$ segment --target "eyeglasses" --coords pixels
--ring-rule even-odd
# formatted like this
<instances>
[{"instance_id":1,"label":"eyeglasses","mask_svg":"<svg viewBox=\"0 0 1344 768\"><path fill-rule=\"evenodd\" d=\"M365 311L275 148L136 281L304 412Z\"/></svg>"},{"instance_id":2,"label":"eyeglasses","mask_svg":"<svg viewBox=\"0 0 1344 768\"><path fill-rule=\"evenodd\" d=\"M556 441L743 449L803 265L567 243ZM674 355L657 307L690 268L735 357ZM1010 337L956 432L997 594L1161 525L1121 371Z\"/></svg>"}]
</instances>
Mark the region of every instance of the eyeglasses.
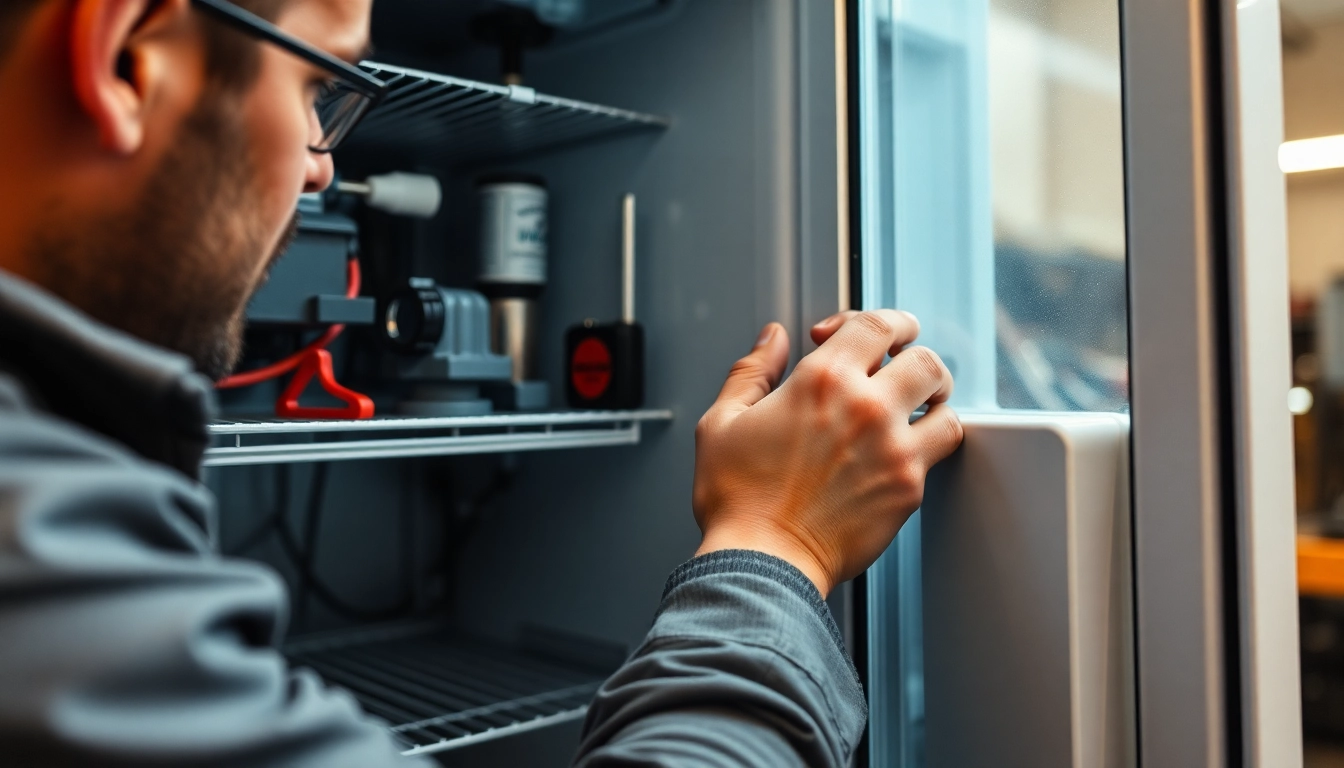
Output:
<instances>
[{"instance_id":1,"label":"eyeglasses","mask_svg":"<svg viewBox=\"0 0 1344 768\"><path fill-rule=\"evenodd\" d=\"M329 153L335 150L349 135L364 116L386 96L387 86L375 77L336 57L288 34L256 15L225 0L192 0L192 5L213 18L246 34L275 45L330 73L335 80L324 86L315 103L315 109L322 132L321 141L309 147L314 152Z\"/></svg>"}]
</instances>

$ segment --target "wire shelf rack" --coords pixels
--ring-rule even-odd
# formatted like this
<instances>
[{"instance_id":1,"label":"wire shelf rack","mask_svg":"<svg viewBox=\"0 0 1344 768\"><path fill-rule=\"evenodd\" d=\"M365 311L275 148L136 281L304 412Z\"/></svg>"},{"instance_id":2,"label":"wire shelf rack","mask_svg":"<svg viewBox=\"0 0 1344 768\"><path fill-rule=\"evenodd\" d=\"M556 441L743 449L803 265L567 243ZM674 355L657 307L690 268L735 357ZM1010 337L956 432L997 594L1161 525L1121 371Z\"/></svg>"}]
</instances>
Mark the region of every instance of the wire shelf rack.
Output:
<instances>
[{"instance_id":1,"label":"wire shelf rack","mask_svg":"<svg viewBox=\"0 0 1344 768\"><path fill-rule=\"evenodd\" d=\"M388 630L375 630L291 643L284 653L294 665L311 668L327 681L349 690L369 713L387 720L406 755L435 753L542 728L583 717L594 694L616 666L593 666L560 662L536 654L462 636L440 627L422 626Z\"/></svg>"},{"instance_id":2,"label":"wire shelf rack","mask_svg":"<svg viewBox=\"0 0 1344 768\"><path fill-rule=\"evenodd\" d=\"M389 94L350 139L351 147L370 149L412 148L441 162L487 162L505 156L516 156L625 131L666 128L671 122L665 117L547 95L523 86L502 86L373 62L364 62L361 67L389 85Z\"/></svg>"},{"instance_id":3,"label":"wire shelf rack","mask_svg":"<svg viewBox=\"0 0 1344 768\"><path fill-rule=\"evenodd\" d=\"M216 422L210 428L214 445L206 451L204 466L212 467L519 452L631 445L639 444L645 423L670 421L674 415L668 410L644 410L636 411L589 411L436 418L385 418L362 421L293 421L269 420Z\"/></svg>"}]
</instances>

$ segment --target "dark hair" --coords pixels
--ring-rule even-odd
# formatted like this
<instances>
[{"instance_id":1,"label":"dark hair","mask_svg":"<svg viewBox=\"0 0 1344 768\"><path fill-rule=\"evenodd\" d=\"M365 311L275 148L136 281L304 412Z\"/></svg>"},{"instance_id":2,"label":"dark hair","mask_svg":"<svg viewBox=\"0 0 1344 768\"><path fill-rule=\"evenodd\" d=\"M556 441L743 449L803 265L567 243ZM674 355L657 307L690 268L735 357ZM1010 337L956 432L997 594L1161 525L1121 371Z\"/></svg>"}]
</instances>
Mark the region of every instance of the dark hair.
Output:
<instances>
[{"instance_id":1,"label":"dark hair","mask_svg":"<svg viewBox=\"0 0 1344 768\"><path fill-rule=\"evenodd\" d=\"M224 28L219 23L207 22L206 33L208 43L207 68L216 84L231 88L240 88L250 84L257 72L259 60L255 42L235 30ZM0 0L0 65L9 54L23 23L38 6L48 0ZM233 0L237 5L273 21L289 0ZM152 0L151 9L162 0Z\"/></svg>"}]
</instances>

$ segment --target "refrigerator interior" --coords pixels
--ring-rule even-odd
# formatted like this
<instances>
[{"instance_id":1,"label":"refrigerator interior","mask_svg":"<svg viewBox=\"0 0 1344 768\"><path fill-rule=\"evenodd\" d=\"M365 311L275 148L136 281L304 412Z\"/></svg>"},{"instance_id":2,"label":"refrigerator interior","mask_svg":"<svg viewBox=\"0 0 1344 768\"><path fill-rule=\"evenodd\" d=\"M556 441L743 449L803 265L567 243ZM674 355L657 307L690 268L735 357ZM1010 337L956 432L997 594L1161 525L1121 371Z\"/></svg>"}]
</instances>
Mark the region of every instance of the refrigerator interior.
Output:
<instances>
[{"instance_id":1,"label":"refrigerator interior","mask_svg":"<svg viewBox=\"0 0 1344 768\"><path fill-rule=\"evenodd\" d=\"M220 549L272 564L288 581L295 602L286 654L354 692L369 711L391 722L408 750L433 753L445 764L567 764L588 699L648 630L667 573L692 554L700 539L690 509L695 423L714 398L732 362L748 351L765 322L784 321L800 354L801 329L839 308L834 9L769 0L592 3L590 22L561 29L550 45L525 55L525 85L547 94L665 119L538 151L514 151L507 131L461 152L436 132L413 131L414 120L370 118L361 137L336 155L337 171L349 180L393 170L432 173L444 187L442 212L422 223L357 209L365 296L382 296L412 276L431 277L445 286L473 288L478 262L475 179L487 171L520 171L544 177L550 194L549 279L542 302L539 365L557 411L564 401L564 333L587 317L609 322L620 316L621 196L637 196L637 313L646 334L646 409L672 416L601 424L638 444L538 451L523 438L588 426L530 426L495 429L502 441L482 455L389 455L378 459L272 463L263 457L209 469L208 482L220 498ZM470 17L488 4L379 0L374 9L375 62L496 85L499 81L499 52L471 42ZM332 348L339 379L389 411L399 397L373 329L351 327ZM222 419L241 420L268 409L280 387L270 384L222 394ZM294 340L250 333L250 366L266 362ZM321 446L360 436L319 431L294 438L298 446ZM452 440L490 430L454 429L435 433L447 452L470 451ZM251 434L219 434L216 452L241 447Z\"/></svg>"}]
</instances>

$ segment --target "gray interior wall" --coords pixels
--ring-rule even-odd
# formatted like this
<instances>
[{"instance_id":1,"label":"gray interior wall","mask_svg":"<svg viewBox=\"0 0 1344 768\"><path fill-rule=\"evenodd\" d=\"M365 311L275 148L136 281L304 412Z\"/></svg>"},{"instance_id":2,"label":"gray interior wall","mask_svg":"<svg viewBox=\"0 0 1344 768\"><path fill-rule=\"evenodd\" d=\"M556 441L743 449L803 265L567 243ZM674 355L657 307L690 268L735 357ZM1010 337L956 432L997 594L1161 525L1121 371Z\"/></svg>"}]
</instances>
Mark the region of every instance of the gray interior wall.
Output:
<instances>
[{"instance_id":1,"label":"gray interior wall","mask_svg":"<svg viewBox=\"0 0 1344 768\"><path fill-rule=\"evenodd\" d=\"M532 57L530 84L544 90L672 116L674 126L654 142L637 139L557 154L527 166L546 175L552 186L552 281L546 297L543 366L559 382L562 329L586 316L613 320L618 314L618 201L623 191L634 191L640 198L638 307L648 338L648 405L674 409L677 418L670 426L648 428L641 447L525 456L520 484L482 527L460 566L460 618L485 631L508 633L519 623L534 622L636 645L648 628L667 573L693 553L700 539L690 508L695 422L713 400L731 363L748 351L765 322L782 320L799 339L799 241L796 56L798 20L794 3L739 0L693 0L659 23Z\"/></svg>"}]
</instances>

